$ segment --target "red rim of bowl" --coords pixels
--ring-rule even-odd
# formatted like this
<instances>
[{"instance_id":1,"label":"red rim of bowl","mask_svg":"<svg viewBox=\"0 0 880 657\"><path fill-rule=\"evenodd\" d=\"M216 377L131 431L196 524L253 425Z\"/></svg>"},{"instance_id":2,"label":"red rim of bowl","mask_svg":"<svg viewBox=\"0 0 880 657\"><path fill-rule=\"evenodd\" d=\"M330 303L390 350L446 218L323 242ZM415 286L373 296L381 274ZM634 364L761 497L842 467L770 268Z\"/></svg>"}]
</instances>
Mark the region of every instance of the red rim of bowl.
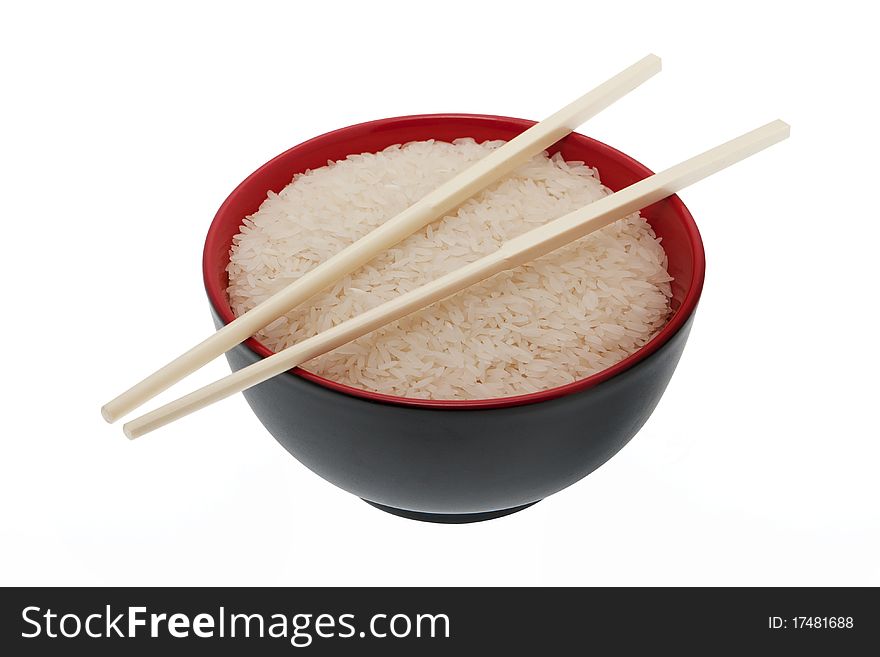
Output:
<instances>
[{"instance_id":1,"label":"red rim of bowl","mask_svg":"<svg viewBox=\"0 0 880 657\"><path fill-rule=\"evenodd\" d=\"M565 385L517 396L482 399L459 400L410 398L379 393L342 384L297 367L280 376L297 376L328 389L347 395L379 403L420 408L447 409L489 409L525 405L554 399L593 387L621 373L653 354L673 336L693 313L701 295L705 273L705 256L701 237L692 215L676 194L667 199L684 222L693 257L693 273L684 298L667 323L652 339L629 356L615 364L590 376ZM210 253L215 253L214 245L220 239L218 235L220 220L226 209L251 179L293 150L315 141L331 137L341 137L353 130L382 128L403 120L422 119L466 118L495 119L520 123L525 130L536 122L529 120L490 115L470 114L434 114L386 118L345 127L321 135L293 147L261 166L237 186L218 210L210 226L203 255L203 273L206 291L212 305L226 325L236 318L229 304L226 289L220 286L210 274L213 269ZM652 171L629 156L603 143L574 131L568 138L586 139L593 149L623 160L643 177L653 175ZM252 337L243 343L252 351L262 357L270 357L274 352Z\"/></svg>"}]
</instances>

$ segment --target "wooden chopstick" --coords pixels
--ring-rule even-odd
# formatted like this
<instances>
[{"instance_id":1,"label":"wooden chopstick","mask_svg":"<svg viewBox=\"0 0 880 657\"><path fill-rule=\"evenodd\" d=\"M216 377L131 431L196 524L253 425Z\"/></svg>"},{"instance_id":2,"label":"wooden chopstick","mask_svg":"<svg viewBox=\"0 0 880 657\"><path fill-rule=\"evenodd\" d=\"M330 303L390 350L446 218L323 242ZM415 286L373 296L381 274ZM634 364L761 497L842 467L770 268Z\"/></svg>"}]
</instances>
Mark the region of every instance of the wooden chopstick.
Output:
<instances>
[{"instance_id":1,"label":"wooden chopstick","mask_svg":"<svg viewBox=\"0 0 880 657\"><path fill-rule=\"evenodd\" d=\"M411 291L376 307L133 420L124 425L124 433L132 440L224 398L249 388L389 323L397 320L502 271L514 268L546 254L701 180L788 137L790 129L786 123L777 120L694 157L537 228L507 242L495 252Z\"/></svg>"},{"instance_id":2,"label":"wooden chopstick","mask_svg":"<svg viewBox=\"0 0 880 657\"><path fill-rule=\"evenodd\" d=\"M271 322L421 228L445 215L477 192L512 171L568 134L582 123L631 91L661 70L661 60L655 55L649 55L544 120L525 131L448 181L402 212L225 326L212 335L103 406L101 410L106 422L114 422L249 337Z\"/></svg>"}]
</instances>

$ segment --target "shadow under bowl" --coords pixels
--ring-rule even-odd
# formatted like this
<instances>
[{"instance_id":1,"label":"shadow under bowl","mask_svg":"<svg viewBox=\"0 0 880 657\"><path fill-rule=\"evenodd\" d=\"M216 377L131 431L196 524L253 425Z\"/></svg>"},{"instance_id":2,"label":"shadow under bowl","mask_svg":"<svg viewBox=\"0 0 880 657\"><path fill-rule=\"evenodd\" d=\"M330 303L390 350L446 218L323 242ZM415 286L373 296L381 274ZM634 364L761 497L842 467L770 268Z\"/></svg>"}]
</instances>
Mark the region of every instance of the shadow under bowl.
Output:
<instances>
[{"instance_id":1,"label":"shadow under bowl","mask_svg":"<svg viewBox=\"0 0 880 657\"><path fill-rule=\"evenodd\" d=\"M618 452L641 428L661 398L685 345L703 285L706 258L694 219L676 195L643 209L643 215L662 240L673 282L672 314L668 323L649 343L616 365L572 384L516 397L465 401L412 399L379 394L346 386L296 368L243 392L247 401L264 426L294 457L323 478L389 513L432 522L470 522L503 516L525 508L583 478ZM235 318L226 295L229 248L245 217L257 210L269 191L280 191L296 174L357 153L378 151L392 144L431 139L448 141L465 136L478 140L510 139L532 125L533 121L488 115L438 114L383 119L336 130L293 147L259 168L234 190L219 209L208 232L203 258L204 280L215 323L218 328ZM604 185L616 191L650 175L651 171L622 152L574 132L548 150L597 167ZM226 353L233 370L241 369L273 353L253 338Z\"/></svg>"}]
</instances>

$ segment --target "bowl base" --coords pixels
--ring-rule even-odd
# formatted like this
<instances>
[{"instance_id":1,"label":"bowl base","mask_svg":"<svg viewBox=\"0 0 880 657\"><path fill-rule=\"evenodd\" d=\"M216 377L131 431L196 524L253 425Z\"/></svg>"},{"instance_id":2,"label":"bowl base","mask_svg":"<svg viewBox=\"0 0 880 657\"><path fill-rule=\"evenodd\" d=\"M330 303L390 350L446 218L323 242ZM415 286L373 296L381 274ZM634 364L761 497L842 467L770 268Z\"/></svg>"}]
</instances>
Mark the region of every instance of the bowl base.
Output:
<instances>
[{"instance_id":1,"label":"bowl base","mask_svg":"<svg viewBox=\"0 0 880 657\"><path fill-rule=\"evenodd\" d=\"M448 524L461 524L485 521L509 515L528 508L540 500L522 505L505 509L485 512L456 514L419 512L391 507L364 499L365 502L378 509L394 515L418 521Z\"/></svg>"}]
</instances>

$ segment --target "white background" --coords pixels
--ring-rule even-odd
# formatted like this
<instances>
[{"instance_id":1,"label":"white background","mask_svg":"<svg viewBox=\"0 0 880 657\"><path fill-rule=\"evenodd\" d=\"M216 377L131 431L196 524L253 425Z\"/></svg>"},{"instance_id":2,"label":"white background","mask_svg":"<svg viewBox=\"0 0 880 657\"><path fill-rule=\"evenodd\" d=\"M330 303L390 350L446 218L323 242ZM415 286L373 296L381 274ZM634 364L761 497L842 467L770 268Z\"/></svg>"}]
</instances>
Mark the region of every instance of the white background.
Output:
<instances>
[{"instance_id":1,"label":"white background","mask_svg":"<svg viewBox=\"0 0 880 657\"><path fill-rule=\"evenodd\" d=\"M0 16L3 318L2 380L4 385L0 461L0 584L423 585L880 584L880 509L877 377L878 129L876 21L861 2L797 3L553 2L444 3L150 3L137 10L126 3L7 3ZM276 444L238 396L133 443L100 419L99 405L212 330L200 274L201 242L217 207L240 180L276 153L324 131L374 118L423 112L458 111L541 118L651 51L664 57L664 72L581 128L657 170L778 117L793 125L792 139L682 193L703 231L709 265L704 295L688 347L666 395L645 428L618 456L578 484L508 519L466 526L428 525L385 515L310 473ZM224 375L227 364L217 360L175 393Z\"/></svg>"}]
</instances>

